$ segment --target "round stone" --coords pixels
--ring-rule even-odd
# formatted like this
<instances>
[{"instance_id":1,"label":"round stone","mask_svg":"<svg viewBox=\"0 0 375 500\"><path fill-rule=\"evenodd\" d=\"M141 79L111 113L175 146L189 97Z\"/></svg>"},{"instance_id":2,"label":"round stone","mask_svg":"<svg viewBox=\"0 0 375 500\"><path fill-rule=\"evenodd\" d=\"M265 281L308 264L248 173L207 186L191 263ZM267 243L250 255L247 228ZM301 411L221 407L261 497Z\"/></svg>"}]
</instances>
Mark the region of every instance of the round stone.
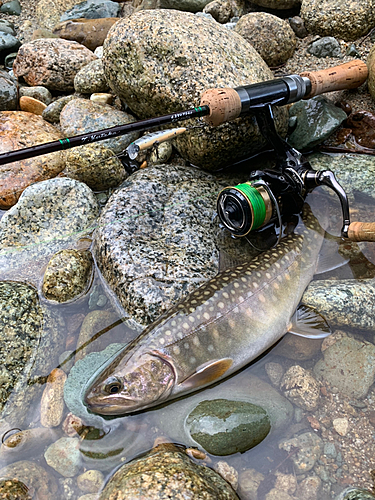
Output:
<instances>
[{"instance_id":1,"label":"round stone","mask_svg":"<svg viewBox=\"0 0 375 500\"><path fill-rule=\"evenodd\" d=\"M218 399L214 400L201 402L188 416L186 420L186 425L192 438L204 448L209 453L220 456L233 454L238 452L242 453L258 445L268 434L270 430L270 420L266 412L260 407L249 403L238 401L231 401L223 399Z\"/></svg>"}]
</instances>

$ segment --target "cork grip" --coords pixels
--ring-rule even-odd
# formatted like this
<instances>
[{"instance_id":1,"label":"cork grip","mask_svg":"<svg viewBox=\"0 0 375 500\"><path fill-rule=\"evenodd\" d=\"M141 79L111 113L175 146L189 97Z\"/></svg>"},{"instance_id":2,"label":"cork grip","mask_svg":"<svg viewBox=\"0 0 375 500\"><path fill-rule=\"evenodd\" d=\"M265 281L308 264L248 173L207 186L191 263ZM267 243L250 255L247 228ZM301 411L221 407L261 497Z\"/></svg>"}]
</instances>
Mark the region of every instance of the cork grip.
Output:
<instances>
[{"instance_id":1,"label":"cork grip","mask_svg":"<svg viewBox=\"0 0 375 500\"><path fill-rule=\"evenodd\" d=\"M366 65L363 61L357 59L335 67L315 72L309 72L309 71L301 73L300 76L309 78L311 82L311 92L304 99L308 99L316 95L331 91L356 88L363 84L367 78L368 74L368 69Z\"/></svg>"},{"instance_id":2,"label":"cork grip","mask_svg":"<svg viewBox=\"0 0 375 500\"><path fill-rule=\"evenodd\" d=\"M353 222L349 225L348 234L348 239L352 241L364 241L375 242L375 223Z\"/></svg>"},{"instance_id":3,"label":"cork grip","mask_svg":"<svg viewBox=\"0 0 375 500\"><path fill-rule=\"evenodd\" d=\"M240 115L242 106L240 98L237 92L231 88L219 88L215 89L210 89L204 92L201 99L200 105L208 105L211 113L203 118L210 126L217 126L227 121L233 120Z\"/></svg>"}]
</instances>

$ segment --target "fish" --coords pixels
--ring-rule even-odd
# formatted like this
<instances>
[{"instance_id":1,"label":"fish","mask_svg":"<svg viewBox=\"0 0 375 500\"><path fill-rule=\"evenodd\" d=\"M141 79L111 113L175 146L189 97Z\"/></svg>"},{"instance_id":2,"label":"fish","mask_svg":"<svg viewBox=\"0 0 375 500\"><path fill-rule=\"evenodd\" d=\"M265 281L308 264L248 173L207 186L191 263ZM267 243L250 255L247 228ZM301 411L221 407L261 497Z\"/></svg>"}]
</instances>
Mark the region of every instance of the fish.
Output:
<instances>
[{"instance_id":1,"label":"fish","mask_svg":"<svg viewBox=\"0 0 375 500\"><path fill-rule=\"evenodd\" d=\"M191 293L186 298L163 314L133 341L118 352L103 365L89 381L84 393L84 403L91 412L103 415L124 415L152 407L211 385L243 368L282 338L288 331L302 336L321 338L328 336L332 332L324 318L315 311L299 305L303 294L314 275L324 236L324 231L310 210L309 206L305 204L302 222L297 225L293 234L283 237L277 246L238 266L221 272Z\"/></svg>"}]
</instances>

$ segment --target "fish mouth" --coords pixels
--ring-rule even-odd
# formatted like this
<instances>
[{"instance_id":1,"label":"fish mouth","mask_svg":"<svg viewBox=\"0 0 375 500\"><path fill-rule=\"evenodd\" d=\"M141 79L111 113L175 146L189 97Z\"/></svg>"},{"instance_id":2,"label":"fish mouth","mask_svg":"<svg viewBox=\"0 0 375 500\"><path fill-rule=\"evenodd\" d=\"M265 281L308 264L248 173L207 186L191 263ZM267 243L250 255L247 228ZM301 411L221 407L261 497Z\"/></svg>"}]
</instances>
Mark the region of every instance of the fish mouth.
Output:
<instances>
[{"instance_id":1,"label":"fish mouth","mask_svg":"<svg viewBox=\"0 0 375 500\"><path fill-rule=\"evenodd\" d=\"M129 399L119 398L112 398L104 401L101 396L100 401L96 401L97 396L90 391L84 398L84 402L89 411L101 415L122 415L131 412L137 411L139 407L138 403Z\"/></svg>"}]
</instances>

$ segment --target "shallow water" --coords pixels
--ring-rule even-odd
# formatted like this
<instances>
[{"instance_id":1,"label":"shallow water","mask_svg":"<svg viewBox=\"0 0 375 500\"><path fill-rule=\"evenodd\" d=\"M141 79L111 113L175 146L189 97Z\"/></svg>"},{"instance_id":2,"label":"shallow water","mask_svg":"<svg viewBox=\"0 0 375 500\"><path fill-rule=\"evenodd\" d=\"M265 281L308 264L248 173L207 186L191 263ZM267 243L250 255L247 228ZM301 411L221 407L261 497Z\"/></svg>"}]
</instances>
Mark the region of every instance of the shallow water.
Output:
<instances>
[{"instance_id":1,"label":"shallow water","mask_svg":"<svg viewBox=\"0 0 375 500\"><path fill-rule=\"evenodd\" d=\"M241 454L219 457L207 455L207 459L197 461L212 467L222 459L236 469L240 475L239 495L241 499L251 498L244 493L244 470L253 469L265 476L258 489L258 500L262 500L274 485L277 473L286 474L299 480L314 473L322 479L321 500L331 499L348 485L369 488L373 486L370 471L375 468L374 440L375 436L374 410L375 406L375 389L373 385L364 401L355 400L342 396L336 388L325 385L321 393L318 408L312 411L307 411L294 407L294 415L291 425L281 434L270 433L259 445ZM96 421L95 428L101 428L100 433L88 427L80 435L80 447L83 460L79 471L70 481L47 465L44 457L45 445L38 452L21 450L10 455L0 455L0 468L19 460L30 460L42 466L58 480L59 490L55 498L77 498L85 493L78 491L75 477L88 469L100 469L107 478L122 463L151 448L157 438L168 440L168 429L173 423L176 405L183 405L186 398L153 410L121 418L101 420L102 425ZM296 447L287 452L278 447L280 440L310 431L322 437L324 444L334 443L336 454L322 453L313 470L303 474L294 467L293 457L300 451ZM242 381L251 374L270 384L265 367L268 362L277 362L286 370L296 363L310 370L322 355L320 351L307 361L293 361L276 354L275 346L241 372L215 387L218 395L225 390L226 386L235 383L240 389ZM370 278L375 276L375 255L374 244L364 243L360 245L362 252L344 266L316 277L322 279ZM105 326L95 333L86 353L100 351L114 343L126 343L136 336L136 332L120 321L122 316L114 311ZM99 274L96 269L93 282L84 300L69 305L55 306L66 320L77 314L86 315L95 309L112 310L113 297L108 297L107 303L101 307L93 306L90 297L93 293L106 295L106 290L102 287ZM19 428L23 430L40 426L40 396L33 403L25 421ZM373 220L374 206L366 199L358 198L356 220ZM341 437L332 427L332 419L340 417L349 420L349 431ZM60 332L67 350L74 350L79 332L79 327L73 335L66 329ZM349 332L358 339L374 342L374 335L353 330ZM54 429L53 441L65 436L60 425ZM186 445L185 435L179 436L172 432L175 441ZM67 355L56 366L67 366L72 356ZM77 493L71 497L67 492L70 487ZM305 500L296 495L291 486L291 491L298 500ZM64 417L70 411L65 406Z\"/></svg>"}]
</instances>

